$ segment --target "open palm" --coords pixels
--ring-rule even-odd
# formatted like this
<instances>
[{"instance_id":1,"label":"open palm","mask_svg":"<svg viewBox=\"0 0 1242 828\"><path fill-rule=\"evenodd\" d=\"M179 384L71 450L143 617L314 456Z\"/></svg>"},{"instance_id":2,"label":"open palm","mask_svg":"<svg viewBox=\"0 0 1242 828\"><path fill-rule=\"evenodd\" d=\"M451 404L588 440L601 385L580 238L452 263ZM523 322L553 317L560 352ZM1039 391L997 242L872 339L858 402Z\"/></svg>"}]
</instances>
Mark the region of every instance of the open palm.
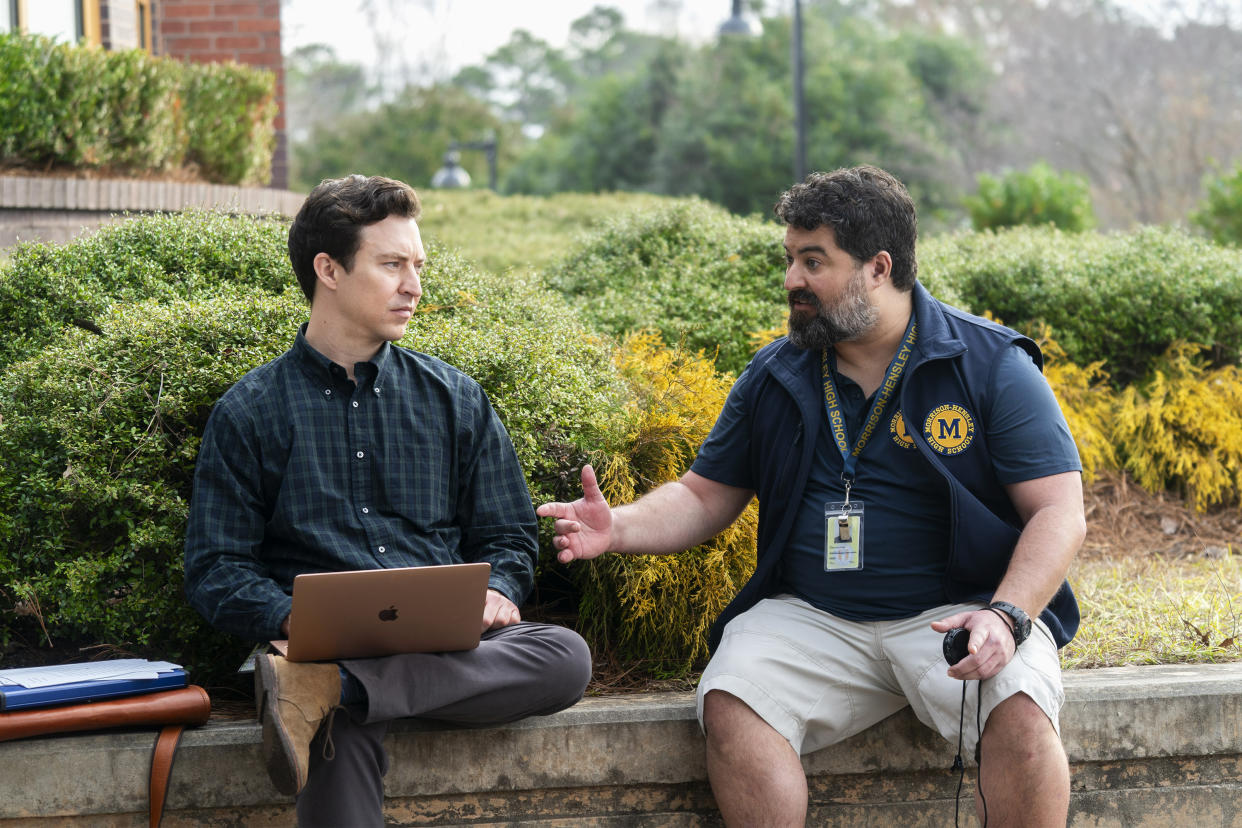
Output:
<instances>
[{"instance_id":1,"label":"open palm","mask_svg":"<svg viewBox=\"0 0 1242 828\"><path fill-rule=\"evenodd\" d=\"M574 560L595 558L609 549L612 538L612 517L611 510L600 489L593 468L589 465L584 465L581 474L583 497L571 503L545 503L538 507L537 514L541 517L555 517L553 543L557 551L558 560L564 564Z\"/></svg>"}]
</instances>

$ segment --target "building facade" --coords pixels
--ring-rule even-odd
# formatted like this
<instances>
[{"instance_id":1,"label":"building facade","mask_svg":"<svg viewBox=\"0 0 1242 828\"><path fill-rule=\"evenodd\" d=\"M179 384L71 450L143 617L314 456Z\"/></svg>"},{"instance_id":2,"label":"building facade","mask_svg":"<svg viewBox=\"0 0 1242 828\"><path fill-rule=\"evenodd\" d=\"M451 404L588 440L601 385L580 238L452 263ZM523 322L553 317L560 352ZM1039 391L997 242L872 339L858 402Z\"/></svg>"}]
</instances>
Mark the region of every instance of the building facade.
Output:
<instances>
[{"instance_id":1,"label":"building facade","mask_svg":"<svg viewBox=\"0 0 1242 828\"><path fill-rule=\"evenodd\" d=\"M278 110L270 187L284 189L288 182L288 159L285 126L284 74L281 41L280 0L32 0L0 0L0 32L15 31L43 34L65 42L84 42L112 50L139 48L156 55L197 62L235 62L270 70L276 74Z\"/></svg>"}]
</instances>

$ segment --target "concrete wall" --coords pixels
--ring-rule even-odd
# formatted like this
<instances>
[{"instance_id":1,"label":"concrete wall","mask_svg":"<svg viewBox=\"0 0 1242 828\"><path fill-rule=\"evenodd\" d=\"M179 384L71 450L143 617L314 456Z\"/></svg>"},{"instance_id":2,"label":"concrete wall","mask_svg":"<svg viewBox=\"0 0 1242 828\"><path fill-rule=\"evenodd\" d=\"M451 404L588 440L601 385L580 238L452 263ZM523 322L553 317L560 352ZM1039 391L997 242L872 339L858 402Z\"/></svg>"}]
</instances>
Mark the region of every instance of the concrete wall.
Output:
<instances>
[{"instance_id":1,"label":"concrete wall","mask_svg":"<svg viewBox=\"0 0 1242 828\"><path fill-rule=\"evenodd\" d=\"M714 826L719 824L705 773L702 739L694 719L693 694L674 693L588 699L568 711L503 727L471 730L430 727L414 721L396 722L387 740L392 766L386 781L389 824L427 826ZM1071 827L1242 826L1242 663L1188 667L1117 668L1066 673L1067 704L1062 717L1063 737L1072 767ZM843 744L804 757L812 800L808 824L822 826L952 826L957 776L949 770L955 749L919 724L907 709ZM0 745L0 817L24 825L145 825L146 775L153 735L115 732L36 739ZM292 825L291 803L272 789L261 762L257 723L214 721L185 735L175 766L164 825ZM961 825L973 824L968 773Z\"/></svg>"},{"instance_id":2,"label":"concrete wall","mask_svg":"<svg viewBox=\"0 0 1242 828\"><path fill-rule=\"evenodd\" d=\"M36 178L16 176L0 176L0 250L22 241L63 242L112 222L124 220L127 214L150 212L177 212L189 208L220 209L238 213L294 215L302 202L304 195L272 189L129 179Z\"/></svg>"}]
</instances>

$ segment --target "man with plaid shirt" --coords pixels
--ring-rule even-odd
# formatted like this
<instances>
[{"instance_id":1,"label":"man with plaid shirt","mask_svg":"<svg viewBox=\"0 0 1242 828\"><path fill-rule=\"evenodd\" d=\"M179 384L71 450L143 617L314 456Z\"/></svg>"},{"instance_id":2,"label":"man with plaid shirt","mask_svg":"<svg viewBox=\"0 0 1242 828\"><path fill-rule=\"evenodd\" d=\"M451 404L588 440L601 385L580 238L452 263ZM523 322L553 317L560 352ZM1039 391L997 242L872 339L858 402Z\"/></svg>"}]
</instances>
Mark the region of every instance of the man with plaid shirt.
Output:
<instances>
[{"instance_id":1,"label":"man with plaid shirt","mask_svg":"<svg viewBox=\"0 0 1242 828\"><path fill-rule=\"evenodd\" d=\"M416 192L401 182L357 175L323 182L311 192L290 229L289 252L294 272L310 304L310 316L287 353L247 374L218 401L206 426L197 465L186 543L185 582L189 600L216 628L257 642L287 637L293 580L296 574L485 561L492 564L479 648L466 652L413 654L329 663L292 663L277 655L263 655L256 662L256 690L268 773L281 793L296 794L299 825L381 825L386 757L382 744L389 720L412 716L470 725L493 724L562 710L580 699L590 675L590 652L579 635L558 626L522 622L518 607L530 592L537 549L535 518L519 463L507 434L477 382L440 360L390 344L403 337L419 299L425 255L416 221L421 210Z\"/></svg>"}]
</instances>

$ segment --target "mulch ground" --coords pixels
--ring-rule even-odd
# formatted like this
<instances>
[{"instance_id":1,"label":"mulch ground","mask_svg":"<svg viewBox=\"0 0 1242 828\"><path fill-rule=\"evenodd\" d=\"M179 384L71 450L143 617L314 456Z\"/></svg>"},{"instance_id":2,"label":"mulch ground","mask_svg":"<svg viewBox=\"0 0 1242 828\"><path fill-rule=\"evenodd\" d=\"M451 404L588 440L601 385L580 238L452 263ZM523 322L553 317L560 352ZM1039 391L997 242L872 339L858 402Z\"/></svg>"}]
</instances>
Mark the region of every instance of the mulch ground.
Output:
<instances>
[{"instance_id":1,"label":"mulch ground","mask_svg":"<svg viewBox=\"0 0 1242 828\"><path fill-rule=\"evenodd\" d=\"M1129 482L1123 475L1100 478L1086 487L1084 494L1088 533L1079 557L1120 558L1138 555L1159 555L1166 558L1206 556L1217 557L1226 549L1242 550L1242 511L1235 507L1214 509L1202 514L1196 513L1186 501L1163 494L1154 495Z\"/></svg>"}]
</instances>

